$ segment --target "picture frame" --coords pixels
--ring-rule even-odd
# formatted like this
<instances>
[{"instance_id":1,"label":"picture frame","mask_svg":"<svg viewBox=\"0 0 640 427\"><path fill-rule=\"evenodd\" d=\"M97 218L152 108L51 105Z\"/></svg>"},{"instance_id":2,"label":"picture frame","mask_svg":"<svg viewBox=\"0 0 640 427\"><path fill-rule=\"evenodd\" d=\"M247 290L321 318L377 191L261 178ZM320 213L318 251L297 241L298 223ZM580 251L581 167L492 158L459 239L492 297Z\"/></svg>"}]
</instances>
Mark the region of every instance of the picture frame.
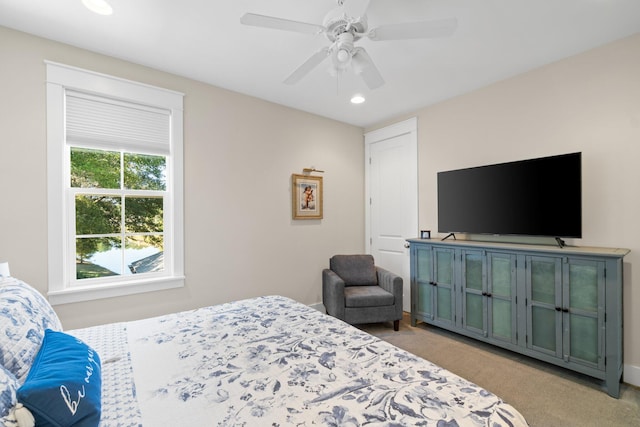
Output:
<instances>
[{"instance_id":1,"label":"picture frame","mask_svg":"<svg viewBox=\"0 0 640 427\"><path fill-rule=\"evenodd\" d=\"M306 175L292 174L292 216L294 220L301 219L323 219L323 184L322 177Z\"/></svg>"},{"instance_id":2,"label":"picture frame","mask_svg":"<svg viewBox=\"0 0 640 427\"><path fill-rule=\"evenodd\" d=\"M420 238L423 239L430 239L431 237L431 231L429 230L421 230L420 234Z\"/></svg>"}]
</instances>

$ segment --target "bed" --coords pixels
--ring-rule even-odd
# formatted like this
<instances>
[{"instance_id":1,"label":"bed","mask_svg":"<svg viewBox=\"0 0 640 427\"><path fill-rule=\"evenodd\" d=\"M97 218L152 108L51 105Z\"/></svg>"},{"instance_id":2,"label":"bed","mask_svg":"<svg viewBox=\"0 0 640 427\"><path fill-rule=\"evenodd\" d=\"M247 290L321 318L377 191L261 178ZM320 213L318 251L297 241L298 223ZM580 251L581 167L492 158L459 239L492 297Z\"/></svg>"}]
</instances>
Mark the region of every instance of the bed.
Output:
<instances>
[{"instance_id":1,"label":"bed","mask_svg":"<svg viewBox=\"0 0 640 427\"><path fill-rule=\"evenodd\" d=\"M264 296L136 321L111 324L59 333L60 337L69 336L89 349L90 360L96 362L89 379L101 378L97 408L100 426L399 426L526 426L526 422L518 411L490 392L444 369L325 314L283 296ZM45 345L52 330L62 330L49 304L39 295L31 295L30 317L37 319L31 336L44 335L40 348L31 349L31 363L40 366L40 356L50 345ZM0 415L7 426L17 426L16 414L23 406L13 394L0 390L1 400L8 402ZM21 366L14 387L25 387L38 369ZM37 292L21 282L8 292L0 287L0 307L4 307L3 295ZM72 391L65 401L67 408L74 408ZM6 308L0 308L0 322L6 322ZM76 410L89 398L76 401Z\"/></svg>"}]
</instances>

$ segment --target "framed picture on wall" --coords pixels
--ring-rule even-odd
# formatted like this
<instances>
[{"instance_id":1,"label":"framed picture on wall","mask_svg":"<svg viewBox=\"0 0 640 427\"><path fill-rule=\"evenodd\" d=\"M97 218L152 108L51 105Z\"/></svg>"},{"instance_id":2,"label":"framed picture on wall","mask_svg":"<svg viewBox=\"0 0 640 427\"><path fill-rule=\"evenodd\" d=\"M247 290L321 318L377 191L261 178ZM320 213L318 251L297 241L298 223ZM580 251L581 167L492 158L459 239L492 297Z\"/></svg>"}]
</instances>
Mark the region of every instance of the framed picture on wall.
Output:
<instances>
[{"instance_id":1,"label":"framed picture on wall","mask_svg":"<svg viewBox=\"0 0 640 427\"><path fill-rule=\"evenodd\" d=\"M292 174L292 209L293 219L323 219L323 198L322 177L305 175Z\"/></svg>"}]
</instances>

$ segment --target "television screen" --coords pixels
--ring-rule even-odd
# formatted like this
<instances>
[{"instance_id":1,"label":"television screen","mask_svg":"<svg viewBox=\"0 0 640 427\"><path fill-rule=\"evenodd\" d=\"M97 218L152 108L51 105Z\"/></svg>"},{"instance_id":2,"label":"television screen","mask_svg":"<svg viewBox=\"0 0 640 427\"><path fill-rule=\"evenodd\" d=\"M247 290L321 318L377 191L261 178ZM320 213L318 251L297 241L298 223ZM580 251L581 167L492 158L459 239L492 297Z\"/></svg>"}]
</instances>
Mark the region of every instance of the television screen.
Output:
<instances>
[{"instance_id":1,"label":"television screen","mask_svg":"<svg viewBox=\"0 0 640 427\"><path fill-rule=\"evenodd\" d=\"M438 189L438 230L442 233L460 233L506 235L519 235L582 238L581 152L442 172L437 173Z\"/></svg>"}]
</instances>

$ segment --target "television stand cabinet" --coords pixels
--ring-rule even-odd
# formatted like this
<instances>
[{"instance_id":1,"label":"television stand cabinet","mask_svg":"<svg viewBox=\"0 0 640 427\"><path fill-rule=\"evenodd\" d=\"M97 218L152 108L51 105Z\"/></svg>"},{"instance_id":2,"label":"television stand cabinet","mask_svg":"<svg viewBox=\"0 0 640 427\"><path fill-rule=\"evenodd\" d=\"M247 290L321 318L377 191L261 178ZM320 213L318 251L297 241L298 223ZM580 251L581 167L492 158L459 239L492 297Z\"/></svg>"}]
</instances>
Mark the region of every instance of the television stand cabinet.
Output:
<instances>
[{"instance_id":1,"label":"television stand cabinet","mask_svg":"<svg viewBox=\"0 0 640 427\"><path fill-rule=\"evenodd\" d=\"M470 241L466 240L444 241L425 239L408 239L410 246L411 284L411 322L414 327L420 321L436 326L603 380L606 391L610 396L618 398L623 367L623 258L630 250L626 249L551 246Z\"/></svg>"}]
</instances>

